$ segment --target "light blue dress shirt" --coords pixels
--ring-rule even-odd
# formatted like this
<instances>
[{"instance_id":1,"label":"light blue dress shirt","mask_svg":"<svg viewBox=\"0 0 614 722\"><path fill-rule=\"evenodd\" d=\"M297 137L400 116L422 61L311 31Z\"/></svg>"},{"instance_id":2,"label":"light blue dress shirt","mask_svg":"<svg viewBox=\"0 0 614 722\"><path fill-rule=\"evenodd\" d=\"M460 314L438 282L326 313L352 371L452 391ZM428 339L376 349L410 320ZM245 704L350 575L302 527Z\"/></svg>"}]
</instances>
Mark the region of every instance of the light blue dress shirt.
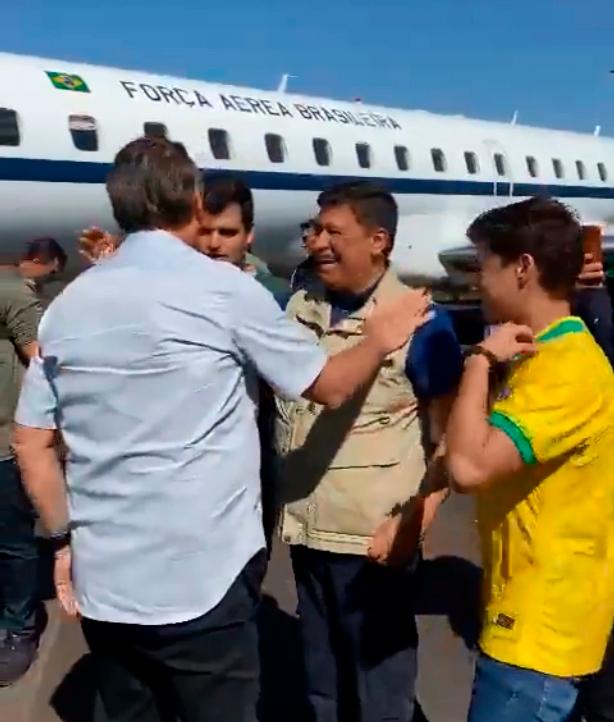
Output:
<instances>
[{"instance_id":1,"label":"light blue dress shirt","mask_svg":"<svg viewBox=\"0 0 614 722\"><path fill-rule=\"evenodd\" d=\"M95 620L149 625L176 623L200 617L220 602L246 563L264 545L260 498L260 456L257 426L257 374L290 399L298 397L315 381L327 361L323 352L297 325L287 320L270 293L252 278L228 264L211 261L165 231L150 231L130 235L114 257L79 276L49 307L40 326L41 359L32 363L26 376L16 418L18 423L35 428L60 428L69 451L66 473L73 540L74 581L80 613Z\"/></svg>"}]
</instances>

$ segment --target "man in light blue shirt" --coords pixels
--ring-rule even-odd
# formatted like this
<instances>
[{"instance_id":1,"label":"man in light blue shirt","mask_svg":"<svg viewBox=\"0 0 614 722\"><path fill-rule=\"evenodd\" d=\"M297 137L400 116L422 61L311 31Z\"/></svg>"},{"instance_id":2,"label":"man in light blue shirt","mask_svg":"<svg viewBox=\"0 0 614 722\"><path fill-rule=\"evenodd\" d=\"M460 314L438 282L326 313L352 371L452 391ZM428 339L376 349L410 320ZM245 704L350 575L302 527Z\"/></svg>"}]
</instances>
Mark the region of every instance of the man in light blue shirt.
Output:
<instances>
[{"instance_id":1,"label":"man in light blue shirt","mask_svg":"<svg viewBox=\"0 0 614 722\"><path fill-rule=\"evenodd\" d=\"M200 175L182 146L160 138L135 140L119 152L106 184L117 222L128 235L115 256L80 276L47 310L38 333L42 355L29 366L18 410L14 445L26 487L56 547L56 589L64 609L82 614L84 634L99 664L102 702L108 722L160 719L158 703L186 722L254 721L258 671L257 641L254 619L265 558L260 504L259 447L256 419L258 375L287 397L303 396L326 406L339 406L369 381L390 352L402 345L424 318L426 299L416 291L375 312L365 325L363 342L330 359L281 312L271 295L250 277L230 265L216 263L195 251L202 215ZM65 474L69 500L54 443L59 429L68 451Z\"/></svg>"}]
</instances>

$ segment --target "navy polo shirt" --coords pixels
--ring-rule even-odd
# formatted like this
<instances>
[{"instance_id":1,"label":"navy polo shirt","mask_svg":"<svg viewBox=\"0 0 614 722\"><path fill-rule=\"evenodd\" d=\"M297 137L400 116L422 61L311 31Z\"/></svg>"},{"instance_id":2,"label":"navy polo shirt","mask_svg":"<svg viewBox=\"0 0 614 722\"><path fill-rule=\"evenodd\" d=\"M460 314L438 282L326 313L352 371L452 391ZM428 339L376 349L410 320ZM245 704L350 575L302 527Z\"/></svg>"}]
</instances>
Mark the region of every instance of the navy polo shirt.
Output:
<instances>
[{"instance_id":1,"label":"navy polo shirt","mask_svg":"<svg viewBox=\"0 0 614 722\"><path fill-rule=\"evenodd\" d=\"M411 383L418 398L424 401L446 394L454 390L459 384L463 367L462 352L450 316L440 306L433 304L431 308L433 318L416 331L409 347L405 366L406 374ZM331 324L336 324L362 307L374 289L370 289L366 292L358 295L328 292L327 298L331 306Z\"/></svg>"}]
</instances>

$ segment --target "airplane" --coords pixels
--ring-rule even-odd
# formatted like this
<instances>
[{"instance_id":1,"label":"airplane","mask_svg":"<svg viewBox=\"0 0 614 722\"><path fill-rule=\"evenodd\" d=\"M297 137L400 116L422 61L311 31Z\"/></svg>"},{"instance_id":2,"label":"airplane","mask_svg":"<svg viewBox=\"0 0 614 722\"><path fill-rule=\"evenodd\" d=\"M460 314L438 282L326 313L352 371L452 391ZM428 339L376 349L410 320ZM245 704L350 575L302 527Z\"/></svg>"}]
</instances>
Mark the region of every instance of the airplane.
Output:
<instances>
[{"instance_id":1,"label":"airplane","mask_svg":"<svg viewBox=\"0 0 614 722\"><path fill-rule=\"evenodd\" d=\"M119 147L141 134L164 135L182 142L205 173L228 171L242 175L255 192L257 241L254 250L275 272L288 275L303 257L300 224L315 214L317 193L333 183L355 179L369 180L390 188L399 204L400 222L392 260L403 279L433 284L466 283L467 257L465 230L474 217L487 209L538 194L558 197L576 209L584 222L602 226L608 253L614 253L614 139L598 135L523 126L517 122L493 122L293 94L208 83L203 81L0 52L0 256L15 254L26 240L42 235L55 237L69 249L71 273L81 269L76 247L78 230L94 224L113 231L115 225L103 183Z\"/></svg>"}]
</instances>

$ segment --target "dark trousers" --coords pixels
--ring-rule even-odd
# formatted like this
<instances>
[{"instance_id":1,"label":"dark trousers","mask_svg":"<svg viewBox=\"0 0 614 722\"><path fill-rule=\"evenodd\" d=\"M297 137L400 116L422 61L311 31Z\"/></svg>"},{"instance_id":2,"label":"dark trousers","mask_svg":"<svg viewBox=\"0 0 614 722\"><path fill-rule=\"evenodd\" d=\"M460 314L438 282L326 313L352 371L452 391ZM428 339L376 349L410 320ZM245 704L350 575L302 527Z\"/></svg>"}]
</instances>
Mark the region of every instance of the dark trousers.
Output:
<instances>
[{"instance_id":1,"label":"dark trousers","mask_svg":"<svg viewBox=\"0 0 614 722\"><path fill-rule=\"evenodd\" d=\"M577 719L584 718L585 722L614 722L614 630L611 634L602 669L597 674L588 678L581 683Z\"/></svg>"},{"instance_id":2,"label":"dark trousers","mask_svg":"<svg viewBox=\"0 0 614 722\"><path fill-rule=\"evenodd\" d=\"M35 620L38 603L38 547L35 535L35 512L23 488L19 472L14 460L0 461L0 629L16 632L33 632L35 628Z\"/></svg>"},{"instance_id":3,"label":"dark trousers","mask_svg":"<svg viewBox=\"0 0 614 722\"><path fill-rule=\"evenodd\" d=\"M82 627L96 665L99 694L96 705L95 722L255 722L259 683L259 665L256 617L266 562L264 550L249 562L219 604L205 615L185 623L156 626L133 625L83 620Z\"/></svg>"},{"instance_id":4,"label":"dark trousers","mask_svg":"<svg viewBox=\"0 0 614 722\"><path fill-rule=\"evenodd\" d=\"M415 588L415 577L412 570L385 568L368 562L364 557L317 551L298 546L292 548L292 559L298 595L298 608L303 642L307 692L310 722L410 722L413 716L417 662L417 631L413 607Z\"/></svg>"}]
</instances>

